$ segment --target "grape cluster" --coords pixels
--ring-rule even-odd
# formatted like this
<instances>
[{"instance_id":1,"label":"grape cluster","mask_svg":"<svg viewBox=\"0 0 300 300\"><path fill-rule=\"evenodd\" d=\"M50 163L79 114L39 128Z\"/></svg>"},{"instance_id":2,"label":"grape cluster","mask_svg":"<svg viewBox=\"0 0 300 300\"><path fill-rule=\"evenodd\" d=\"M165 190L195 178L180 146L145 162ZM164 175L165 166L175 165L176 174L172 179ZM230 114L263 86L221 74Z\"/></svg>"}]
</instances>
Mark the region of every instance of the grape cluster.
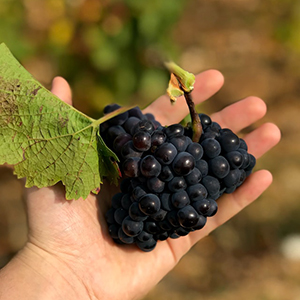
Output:
<instances>
[{"instance_id":1,"label":"grape cluster","mask_svg":"<svg viewBox=\"0 0 300 300\"><path fill-rule=\"evenodd\" d=\"M136 107L101 124L100 129L101 135L108 146L115 151L120 160L120 166L123 176L120 186L121 191L112 197L112 205L106 214L109 233L115 242L123 244L130 244L135 243L142 251L150 251L154 249L158 240L163 240L187 235L189 232L203 228L208 217L212 216L217 212L218 206L216 200L224 193L231 193L240 186L251 172L256 162L255 157L247 152L247 146L244 140L240 138L229 129L222 129L218 123L214 122L206 114L199 114L203 131L199 142L192 142L192 130L177 123L164 128L151 114L144 114ZM118 108L117 104L106 106L103 113L108 113Z\"/></svg>"}]
</instances>

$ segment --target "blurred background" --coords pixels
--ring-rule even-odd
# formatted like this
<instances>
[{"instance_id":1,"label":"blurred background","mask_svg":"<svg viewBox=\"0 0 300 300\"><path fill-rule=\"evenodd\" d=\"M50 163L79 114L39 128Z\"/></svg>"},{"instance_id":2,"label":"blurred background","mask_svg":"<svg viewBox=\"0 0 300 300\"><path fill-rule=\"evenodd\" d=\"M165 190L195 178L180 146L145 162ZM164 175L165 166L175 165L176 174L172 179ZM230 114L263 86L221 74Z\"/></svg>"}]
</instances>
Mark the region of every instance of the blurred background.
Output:
<instances>
[{"instance_id":1,"label":"blurred background","mask_svg":"<svg viewBox=\"0 0 300 300\"><path fill-rule=\"evenodd\" d=\"M170 57L186 69L195 73L212 68L219 69L225 76L225 86L200 108L209 114L249 95L255 95L264 99L268 106L268 115L255 126L267 121L275 122L282 131L282 142L258 161L257 169L264 168L270 169L274 176L274 183L256 202L196 245L164 279L143 300L161 299L252 300L300 300L300 161L299 122L300 102L300 0L233 0L229 1L221 0L153 0L149 1L129 0L118 1L114 0L2 0L0 8L0 41L5 43L31 74L49 89L54 75L64 76L72 85L75 107L93 117L99 116L103 107L108 103L137 104L144 107L165 91L169 77L159 64L161 59ZM4 265L22 246L26 240L27 229L23 203L23 184L15 178L10 170L3 167L0 171L0 266Z\"/></svg>"}]
</instances>

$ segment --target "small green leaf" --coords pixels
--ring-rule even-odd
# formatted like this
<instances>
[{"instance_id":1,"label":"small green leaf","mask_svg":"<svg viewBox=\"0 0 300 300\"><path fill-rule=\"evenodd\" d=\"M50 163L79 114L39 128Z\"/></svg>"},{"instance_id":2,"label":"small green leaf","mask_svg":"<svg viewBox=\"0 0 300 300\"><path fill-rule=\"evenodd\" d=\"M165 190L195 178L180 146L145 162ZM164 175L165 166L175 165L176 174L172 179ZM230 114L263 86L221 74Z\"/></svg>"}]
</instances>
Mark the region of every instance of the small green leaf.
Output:
<instances>
[{"instance_id":1,"label":"small green leaf","mask_svg":"<svg viewBox=\"0 0 300 300\"><path fill-rule=\"evenodd\" d=\"M26 187L36 186L40 188L53 185L60 181L66 186L66 199L86 198L91 191L97 193L100 189L103 177L108 177L111 181L116 182L119 176L119 171L116 163L118 158L104 143L99 133L99 125L109 118L115 115L115 113L98 120L90 118L64 102L47 90L24 69L13 56L5 45L1 43L0 48L0 164L7 163L14 166L15 173L19 178L26 177Z\"/></svg>"}]
</instances>

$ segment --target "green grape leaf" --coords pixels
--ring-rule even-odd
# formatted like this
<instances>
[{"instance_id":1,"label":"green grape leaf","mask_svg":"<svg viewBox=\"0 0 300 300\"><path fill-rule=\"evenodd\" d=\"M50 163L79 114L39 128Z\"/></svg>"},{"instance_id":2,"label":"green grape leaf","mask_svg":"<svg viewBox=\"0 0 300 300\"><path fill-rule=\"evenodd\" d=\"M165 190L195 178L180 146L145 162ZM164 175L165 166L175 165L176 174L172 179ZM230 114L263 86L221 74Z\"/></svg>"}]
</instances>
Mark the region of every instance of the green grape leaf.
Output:
<instances>
[{"instance_id":1,"label":"green grape leaf","mask_svg":"<svg viewBox=\"0 0 300 300\"><path fill-rule=\"evenodd\" d=\"M90 192L98 193L104 176L115 183L119 177L118 158L104 143L99 133L99 124L125 110L120 109L98 120L92 119L61 100L45 88L27 72L13 56L5 44L0 44L0 164L14 165L14 171L18 178L26 177L26 187L36 186L40 188L54 185L60 181L65 185L67 199L86 198Z\"/></svg>"}]
</instances>

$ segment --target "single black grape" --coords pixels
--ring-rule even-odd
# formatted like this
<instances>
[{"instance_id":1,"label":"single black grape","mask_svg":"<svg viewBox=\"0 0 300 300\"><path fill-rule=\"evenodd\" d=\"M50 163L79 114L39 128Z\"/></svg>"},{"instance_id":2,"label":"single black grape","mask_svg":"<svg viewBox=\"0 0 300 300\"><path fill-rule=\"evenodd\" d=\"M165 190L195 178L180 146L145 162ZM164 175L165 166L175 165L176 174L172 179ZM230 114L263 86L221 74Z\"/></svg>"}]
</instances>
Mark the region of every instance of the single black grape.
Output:
<instances>
[{"instance_id":1,"label":"single black grape","mask_svg":"<svg viewBox=\"0 0 300 300\"><path fill-rule=\"evenodd\" d=\"M179 209L182 208L190 203L190 200L188 194L185 190L179 190L179 191L172 194L171 198L171 202L173 206L174 207Z\"/></svg>"},{"instance_id":2,"label":"single black grape","mask_svg":"<svg viewBox=\"0 0 300 300\"><path fill-rule=\"evenodd\" d=\"M219 178L223 178L228 175L228 174L230 170L230 166L228 162L225 157L221 156L217 156L209 161L209 166L211 171L215 176Z\"/></svg>"},{"instance_id":3,"label":"single black grape","mask_svg":"<svg viewBox=\"0 0 300 300\"><path fill-rule=\"evenodd\" d=\"M150 191L151 192L156 193L160 193L164 191L165 184L166 183L162 181L157 177L152 177L147 180L147 186Z\"/></svg>"},{"instance_id":4,"label":"single black grape","mask_svg":"<svg viewBox=\"0 0 300 300\"><path fill-rule=\"evenodd\" d=\"M172 162L176 156L178 151L177 150L175 146L171 143L164 143L160 147L159 146L155 152L155 156L158 161L162 164L163 164L167 165L172 163Z\"/></svg>"},{"instance_id":5,"label":"single black grape","mask_svg":"<svg viewBox=\"0 0 300 300\"><path fill-rule=\"evenodd\" d=\"M140 199L139 203L139 207L142 212L146 215L150 215L154 214L160 210L161 204L160 199L154 194L146 194Z\"/></svg>"},{"instance_id":6,"label":"single black grape","mask_svg":"<svg viewBox=\"0 0 300 300\"><path fill-rule=\"evenodd\" d=\"M139 169L140 157L128 157L123 163L123 167L122 165L123 172L126 176L131 177L137 177L139 174Z\"/></svg>"},{"instance_id":7,"label":"single black grape","mask_svg":"<svg viewBox=\"0 0 300 300\"><path fill-rule=\"evenodd\" d=\"M178 152L183 151L185 151L188 146L192 141L190 138L184 135L177 135L169 140L176 148Z\"/></svg>"},{"instance_id":8,"label":"single black grape","mask_svg":"<svg viewBox=\"0 0 300 300\"><path fill-rule=\"evenodd\" d=\"M166 138L166 134L162 131L160 130L156 130L152 133L151 138L151 146L153 147L157 147L161 145L165 142L167 137Z\"/></svg>"},{"instance_id":9,"label":"single black grape","mask_svg":"<svg viewBox=\"0 0 300 300\"><path fill-rule=\"evenodd\" d=\"M140 163L140 170L143 176L147 177L148 178L152 177L156 177L160 174L161 168L161 164L157 161L155 157L151 155L148 155L143 158L142 159Z\"/></svg>"},{"instance_id":10,"label":"single black grape","mask_svg":"<svg viewBox=\"0 0 300 300\"><path fill-rule=\"evenodd\" d=\"M221 153L221 147L218 141L212 138L208 138L203 141L202 141L201 145L203 148L205 155L210 158L213 158L217 156Z\"/></svg>"},{"instance_id":11,"label":"single black grape","mask_svg":"<svg viewBox=\"0 0 300 300\"><path fill-rule=\"evenodd\" d=\"M203 184L198 183L193 185L192 185L187 188L187 192L191 201L196 201L201 200L206 198L208 194L207 190Z\"/></svg>"},{"instance_id":12,"label":"single black grape","mask_svg":"<svg viewBox=\"0 0 300 300\"><path fill-rule=\"evenodd\" d=\"M134 237L138 235L142 232L144 224L143 222L139 221L135 221L131 219L132 218L128 216L123 220L122 225L122 229L125 234L129 236Z\"/></svg>"},{"instance_id":13,"label":"single black grape","mask_svg":"<svg viewBox=\"0 0 300 300\"><path fill-rule=\"evenodd\" d=\"M224 155L229 163L231 168L233 169L240 168L243 164L244 158L243 154L239 151L232 151Z\"/></svg>"},{"instance_id":14,"label":"single black grape","mask_svg":"<svg viewBox=\"0 0 300 300\"><path fill-rule=\"evenodd\" d=\"M172 192L176 192L180 190L181 189L185 189L187 186L186 182L184 178L185 177L180 176L176 176L170 181L169 181L167 185L169 190Z\"/></svg>"},{"instance_id":15,"label":"single black grape","mask_svg":"<svg viewBox=\"0 0 300 300\"><path fill-rule=\"evenodd\" d=\"M173 161L172 166L173 171L178 175L180 176L187 175L192 171L195 165L195 160L193 156L190 153L186 152L180 152L175 158Z\"/></svg>"},{"instance_id":16,"label":"single black grape","mask_svg":"<svg viewBox=\"0 0 300 300\"><path fill-rule=\"evenodd\" d=\"M218 194L220 190L220 183L218 179L212 176L208 175L209 176L204 177L201 182L204 186L208 192L209 195L212 196Z\"/></svg>"},{"instance_id":17,"label":"single black grape","mask_svg":"<svg viewBox=\"0 0 300 300\"><path fill-rule=\"evenodd\" d=\"M144 131L138 131L132 136L133 145L137 150L142 151L146 151L150 149L151 145L151 136L148 132Z\"/></svg>"},{"instance_id":18,"label":"single black grape","mask_svg":"<svg viewBox=\"0 0 300 300\"><path fill-rule=\"evenodd\" d=\"M185 180L188 185L193 185L197 183L199 183L202 178L202 175L198 168L194 168L188 175L184 176Z\"/></svg>"},{"instance_id":19,"label":"single black grape","mask_svg":"<svg viewBox=\"0 0 300 300\"><path fill-rule=\"evenodd\" d=\"M139 208L139 204L136 202L132 202L129 208L128 213L132 220L137 221L144 221L149 217L143 213Z\"/></svg>"},{"instance_id":20,"label":"single black grape","mask_svg":"<svg viewBox=\"0 0 300 300\"><path fill-rule=\"evenodd\" d=\"M125 244L130 244L134 243L134 238L131 236L129 236L125 233L124 232L121 226L118 231L118 237L120 240L121 241Z\"/></svg>"},{"instance_id":21,"label":"single black grape","mask_svg":"<svg viewBox=\"0 0 300 300\"><path fill-rule=\"evenodd\" d=\"M219 135L218 140L221 146L223 151L228 152L238 150L238 149L240 145L240 141L239 137L230 130L228 129L222 129L220 136Z\"/></svg>"},{"instance_id":22,"label":"single black grape","mask_svg":"<svg viewBox=\"0 0 300 300\"><path fill-rule=\"evenodd\" d=\"M201 159L203 155L203 149L202 147L199 143L193 142L189 144L186 150L186 152L190 153L194 158L196 162L197 161Z\"/></svg>"},{"instance_id":23,"label":"single black grape","mask_svg":"<svg viewBox=\"0 0 300 300\"><path fill-rule=\"evenodd\" d=\"M152 238L147 241L143 242L142 242L138 240L137 240L136 244L141 250L145 252L149 252L153 250L156 246L157 242Z\"/></svg>"},{"instance_id":24,"label":"single black grape","mask_svg":"<svg viewBox=\"0 0 300 300\"><path fill-rule=\"evenodd\" d=\"M184 133L184 127L182 125L178 124L174 124L172 125L171 125L165 128L165 132L169 139L171 139L171 138L179 135L183 135Z\"/></svg>"},{"instance_id":25,"label":"single black grape","mask_svg":"<svg viewBox=\"0 0 300 300\"><path fill-rule=\"evenodd\" d=\"M197 212L191 205L187 205L179 210L177 214L178 216L178 220L181 226L182 226L185 228L190 228L194 226L198 223L199 217Z\"/></svg>"},{"instance_id":26,"label":"single black grape","mask_svg":"<svg viewBox=\"0 0 300 300\"><path fill-rule=\"evenodd\" d=\"M159 177L159 179L165 182L167 182L173 179L174 177L173 171L172 170L168 165L164 165L162 168L162 169L158 177Z\"/></svg>"}]
</instances>

